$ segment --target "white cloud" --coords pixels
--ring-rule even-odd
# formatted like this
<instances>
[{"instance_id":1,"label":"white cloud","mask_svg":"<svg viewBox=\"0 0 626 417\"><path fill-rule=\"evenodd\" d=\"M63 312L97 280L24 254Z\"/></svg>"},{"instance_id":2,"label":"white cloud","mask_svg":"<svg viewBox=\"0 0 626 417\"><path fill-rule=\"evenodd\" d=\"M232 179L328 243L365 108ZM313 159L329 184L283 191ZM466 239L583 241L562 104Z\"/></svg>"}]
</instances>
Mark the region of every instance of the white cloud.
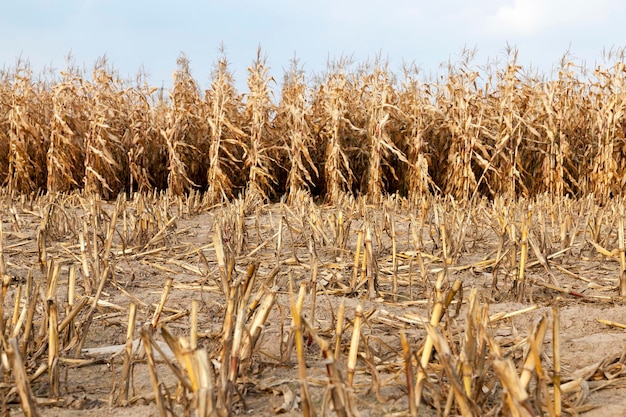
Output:
<instances>
[{"instance_id":1,"label":"white cloud","mask_svg":"<svg viewBox=\"0 0 626 417\"><path fill-rule=\"evenodd\" d=\"M582 0L514 0L513 4L502 6L494 14L486 16L485 20L487 33L498 35L512 35L531 36L538 35L549 30L570 28L576 26L590 24L597 24L609 18L612 10L620 4L618 0L598 0L594 1Z\"/></svg>"}]
</instances>

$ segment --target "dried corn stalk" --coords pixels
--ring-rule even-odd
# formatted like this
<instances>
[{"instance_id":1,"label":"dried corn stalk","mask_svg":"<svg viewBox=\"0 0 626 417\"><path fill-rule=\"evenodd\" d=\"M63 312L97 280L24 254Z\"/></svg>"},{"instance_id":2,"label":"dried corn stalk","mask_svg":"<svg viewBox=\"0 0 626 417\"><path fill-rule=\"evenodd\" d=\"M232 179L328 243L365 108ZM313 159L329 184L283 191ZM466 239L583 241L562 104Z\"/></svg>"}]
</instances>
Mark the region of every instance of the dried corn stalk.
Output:
<instances>
[{"instance_id":1,"label":"dried corn stalk","mask_svg":"<svg viewBox=\"0 0 626 417\"><path fill-rule=\"evenodd\" d=\"M126 151L123 146L122 136L126 127L126 116L123 106L125 101L122 97L127 93L121 86L121 81L114 76L106 67L106 59L96 63L93 74L93 84L86 84L87 93L89 96L87 116L89 120L89 126L86 133L84 148L85 153L84 168L84 183L85 191L89 194L103 195L107 198L114 198L122 189L126 181L127 170L125 165L126 157Z\"/></svg>"},{"instance_id":2,"label":"dried corn stalk","mask_svg":"<svg viewBox=\"0 0 626 417\"><path fill-rule=\"evenodd\" d=\"M277 110L276 125L277 129L286 133L284 149L287 155L285 163L288 174L286 182L286 191L290 201L295 197L299 190L307 190L316 183L313 181L319 177L319 172L313 160L313 156L316 152L310 121L311 111L307 98L307 88L302 70L298 66L297 60L293 59L291 67L284 77L280 103Z\"/></svg>"},{"instance_id":3,"label":"dried corn stalk","mask_svg":"<svg viewBox=\"0 0 626 417\"><path fill-rule=\"evenodd\" d=\"M217 203L225 200L233 196L233 188L236 178L236 163L241 160L241 153L242 149L241 142L246 135L236 123L240 116L240 98L234 89L232 75L228 68L228 62L225 56L221 56L216 64L211 85L211 89L207 92L205 101L208 110L207 114L209 127L208 150L205 157L208 162L207 185L207 200L211 203Z\"/></svg>"},{"instance_id":4,"label":"dried corn stalk","mask_svg":"<svg viewBox=\"0 0 626 417\"><path fill-rule=\"evenodd\" d=\"M249 170L247 185L249 193L260 195L264 200L273 195L272 187L276 182L272 170L273 163L276 159L275 155L277 150L271 120L275 110L271 98L271 91L269 85L274 79L268 75L268 69L266 65L266 58L261 55L260 47L257 52L257 58L249 69L248 84L249 91L245 105L244 122L244 130L247 134L247 144L244 156L244 170Z\"/></svg>"}]
</instances>

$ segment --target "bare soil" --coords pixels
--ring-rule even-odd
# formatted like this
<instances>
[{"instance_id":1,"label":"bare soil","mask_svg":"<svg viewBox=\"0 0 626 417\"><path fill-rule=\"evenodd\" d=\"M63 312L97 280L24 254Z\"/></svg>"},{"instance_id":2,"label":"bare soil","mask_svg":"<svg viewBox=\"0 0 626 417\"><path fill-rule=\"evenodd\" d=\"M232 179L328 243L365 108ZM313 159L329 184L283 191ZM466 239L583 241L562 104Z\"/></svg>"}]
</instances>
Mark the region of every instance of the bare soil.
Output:
<instances>
[{"instance_id":1,"label":"bare soil","mask_svg":"<svg viewBox=\"0 0 626 417\"><path fill-rule=\"evenodd\" d=\"M275 281L280 291L250 363L241 372L235 414L247 415L302 415L296 353L291 340L290 279L295 288L311 279L311 244L320 260L314 318L309 294L303 310L322 336L334 346L336 314L343 299L349 324L359 303L365 313L357 372L351 392L361 416L407 415L408 403L399 332L405 332L414 350L421 348L427 333L420 324L397 321L404 317L430 317L433 289L443 254L437 221L429 211L420 232L418 249L414 241L417 212L397 207L397 211L368 207L364 217L345 208L318 206L297 209L275 204L245 209L243 245L236 259L236 272L241 275L252 261L260 261L257 282L262 282L277 265L281 269ZM462 214L449 212L449 251L456 251L448 271L448 282L460 279L463 284L462 302L454 301L441 325L451 334L463 330L469 293L476 288L479 301L489 304L489 314L512 312L534 305L538 309L493 323L491 331L498 343L518 362L522 359L524 339L540 317L552 318L552 308L557 306L560 316L562 382L583 377L583 392L564 396L569 407L586 417L626 415L626 330L600 323L597 319L626 324L626 306L617 293L620 266L616 256L608 257L597 252L583 226L578 228L566 251L549 259L550 270L563 292L540 285L554 283L544 266L536 262L527 267L525 293L519 298L511 290L518 271L505 255L499 265L481 265L482 261L496 258L501 244L495 230L498 223L488 205L478 210L461 237ZM174 221L162 230L155 228L149 237L162 234L149 245L122 246L122 237L115 239L111 259L115 271L106 285L88 334L81 358L95 358L95 362L78 366L67 364L61 367L61 398L49 399L46 375L31 383L43 416L158 416L145 357L138 351L132 374L130 403L118 407L122 355L111 353L99 354L88 350L125 344L129 302L139 303L137 328L151 320L168 277L175 279L160 320L177 335L188 337L190 300L199 300L199 343L217 358L226 300L219 287L219 273L212 241L216 227L222 227L225 244L235 246L234 209L220 207L192 214L173 205L167 211ZM35 280L46 283L46 270L39 267L37 236L41 214L18 206L18 221L4 218L4 254L8 273L15 278L5 301L5 320L10 320L16 288L31 272ZM79 265L77 294L85 294L78 234L71 224L85 214L82 208L63 208L69 227L50 231L46 241L48 262L54 259L62 265L57 296L61 312L66 302L69 265ZM346 290L352 276L357 233L366 220L372 227L379 295L370 298L366 284L354 292ZM327 374L318 346L309 340L306 347L307 379L316 410L328 409ZM183 416L183 406L177 402L177 379L161 360L157 366L158 378L172 398L172 411ZM334 227L340 209L351 222L345 249L339 250ZM617 232L606 208L601 243L610 251L617 246ZM542 250L545 256L559 252L559 232L548 227ZM398 258L397 291L393 292L393 251L388 222L394 222ZM553 370L551 329L544 340L542 358L548 375ZM349 327L343 335L338 363L346 379L346 364L351 334ZM434 390L420 409L420 415L436 415ZM17 398L8 405L9 415L23 415ZM422 253L426 273L423 277L415 253ZM369 369L365 357L375 357L376 370ZM123 222L120 216L117 229L123 237ZM114 205L106 204L103 211L111 214ZM573 222L585 223L582 212ZM537 226L535 237L539 242L541 226ZM529 262L537 260L529 248ZM179 319L167 319L181 312Z\"/></svg>"}]
</instances>

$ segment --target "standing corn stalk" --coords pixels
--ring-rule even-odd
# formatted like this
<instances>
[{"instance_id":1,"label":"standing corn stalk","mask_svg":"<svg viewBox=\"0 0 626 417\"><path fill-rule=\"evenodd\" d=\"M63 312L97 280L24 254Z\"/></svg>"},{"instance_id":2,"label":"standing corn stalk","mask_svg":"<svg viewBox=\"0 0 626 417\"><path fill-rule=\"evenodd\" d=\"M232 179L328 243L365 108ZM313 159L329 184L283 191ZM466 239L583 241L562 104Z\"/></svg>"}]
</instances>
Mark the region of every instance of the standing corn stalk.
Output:
<instances>
[{"instance_id":1,"label":"standing corn stalk","mask_svg":"<svg viewBox=\"0 0 626 417\"><path fill-rule=\"evenodd\" d=\"M441 91L439 107L443 110L445 119L446 141L450 147L447 153L446 173L444 181L446 194L450 194L458 200L467 202L479 187L474 171L479 164L484 168L489 155L480 142L484 107L480 106L481 100L481 95L477 85L478 72L474 71L470 66L470 61L473 56L473 51L467 51L459 69L449 64L449 72L447 84Z\"/></svg>"},{"instance_id":2,"label":"standing corn stalk","mask_svg":"<svg viewBox=\"0 0 626 417\"><path fill-rule=\"evenodd\" d=\"M208 151L206 154L209 164L207 176L207 200L211 203L218 203L227 199L233 195L233 176L235 163L240 160L241 141L246 134L237 125L239 118L240 98L236 93L226 57L222 55L219 59L214 70L211 88L207 93L205 101L208 107L209 141Z\"/></svg>"},{"instance_id":3,"label":"standing corn stalk","mask_svg":"<svg viewBox=\"0 0 626 417\"><path fill-rule=\"evenodd\" d=\"M261 55L260 47L257 52L257 58L249 69L248 84L249 91L245 105L245 117L248 140L244 158L244 167L249 171L247 187L249 193L267 199L272 190L272 183L276 182L272 172L272 162L276 159L271 155L276 153L277 147L273 144L271 119L275 111L271 98L270 82L275 81L267 73L266 58Z\"/></svg>"},{"instance_id":4,"label":"standing corn stalk","mask_svg":"<svg viewBox=\"0 0 626 417\"><path fill-rule=\"evenodd\" d=\"M0 184L4 184L8 174L9 162L9 140L10 122L8 117L11 106L11 89L10 73L7 71L0 70Z\"/></svg>"},{"instance_id":5,"label":"standing corn stalk","mask_svg":"<svg viewBox=\"0 0 626 417\"><path fill-rule=\"evenodd\" d=\"M426 139L430 136L430 132L437 118L438 109L431 104L431 98L430 89L417 78L417 69L405 69L405 76L398 100L398 109L405 126L404 133L406 137L408 164L405 187L410 201L415 204L428 194L430 187L434 185L429 172L429 145Z\"/></svg>"},{"instance_id":6,"label":"standing corn stalk","mask_svg":"<svg viewBox=\"0 0 626 417\"><path fill-rule=\"evenodd\" d=\"M154 112L159 104L151 104L150 100L157 89L144 83L140 85L139 81L137 86L130 91L129 99L128 130L124 137L125 147L128 151L129 182L128 187L131 194L136 191L143 192L152 191L158 181L159 166L166 166L167 160L161 157L159 150L163 147L164 139L161 135Z\"/></svg>"},{"instance_id":7,"label":"standing corn stalk","mask_svg":"<svg viewBox=\"0 0 626 417\"><path fill-rule=\"evenodd\" d=\"M85 159L84 184L86 193L102 195L106 198L111 198L121 191L126 181L127 170L125 166L126 153L121 140L126 126L124 106L126 92L122 88L121 81L112 75L106 68L106 59L97 62L93 74L93 84L87 84L87 89L90 96L88 107L89 126L85 139Z\"/></svg>"},{"instance_id":8,"label":"standing corn stalk","mask_svg":"<svg viewBox=\"0 0 626 417\"><path fill-rule=\"evenodd\" d=\"M280 101L277 111L276 125L279 131L283 133L286 142L285 147L287 155L288 173L286 188L289 200L295 196L300 189L308 189L314 183L312 173L318 178L319 174L310 152L315 147L308 119L311 115L311 110L307 102L307 88L303 72L298 66L298 62L294 58L290 70L285 75Z\"/></svg>"},{"instance_id":9,"label":"standing corn stalk","mask_svg":"<svg viewBox=\"0 0 626 417\"><path fill-rule=\"evenodd\" d=\"M314 105L317 109L316 115L320 124L320 135L324 150L324 176L326 192L326 200L331 203L338 202L342 193L350 190L354 177L346 150L346 145L348 133L347 128L351 123L348 118L348 98L352 85L344 70L345 61L331 65L324 81L320 86Z\"/></svg>"},{"instance_id":10,"label":"standing corn stalk","mask_svg":"<svg viewBox=\"0 0 626 417\"><path fill-rule=\"evenodd\" d=\"M624 152L618 144L616 140L622 132L622 123L626 115L626 80L624 76L626 72L626 65L619 60L612 69L605 69L599 68L594 71L597 80L594 84L594 88L591 94L593 101L591 106L593 135L596 139L597 150L591 161L589 172L590 189L602 202L614 195L622 194L623 180L624 176L619 174L617 156L623 159Z\"/></svg>"},{"instance_id":11,"label":"standing corn stalk","mask_svg":"<svg viewBox=\"0 0 626 417\"><path fill-rule=\"evenodd\" d=\"M521 81L518 76L521 68L517 63L517 51L510 49L506 70L497 74L495 91L491 93L488 105L492 107L492 111L489 120L485 120L486 127L485 132L493 144L490 150L491 159L488 165L484 170L484 174L493 168L494 172L488 179L491 190L497 194L503 194L511 198L515 198L519 189L523 195L528 195L528 189L526 189L522 180L521 153L524 138L522 128L523 118L519 113L519 104L524 101L520 94Z\"/></svg>"},{"instance_id":12,"label":"standing corn stalk","mask_svg":"<svg viewBox=\"0 0 626 417\"><path fill-rule=\"evenodd\" d=\"M52 92L53 113L51 124L50 144L47 153L47 190L52 193L61 192L66 192L72 189L83 187L84 147L83 139L88 129L87 116L83 113L87 109L81 75L74 69L69 66L66 71L62 73L63 81L55 85Z\"/></svg>"},{"instance_id":13,"label":"standing corn stalk","mask_svg":"<svg viewBox=\"0 0 626 417\"><path fill-rule=\"evenodd\" d=\"M38 91L39 86L32 82L32 73L28 64L18 60L13 79L9 110L7 114L9 147L8 158L8 171L5 184L10 189L8 190L29 193L44 187L46 175L45 168L45 151L49 135L47 131L49 125L44 113L45 109L49 103L42 103L48 95L45 90Z\"/></svg>"},{"instance_id":14,"label":"standing corn stalk","mask_svg":"<svg viewBox=\"0 0 626 417\"><path fill-rule=\"evenodd\" d=\"M395 178L395 169L389 160L391 156L404 163L408 162L404 155L392 140L390 133L390 108L394 105L395 95L392 86L391 78L386 68L377 62L375 66L374 71L364 76L362 84L366 113L366 127L365 132L367 139L368 170L367 181L367 195L369 200L374 203L380 203L386 185L382 166L387 166Z\"/></svg>"},{"instance_id":15,"label":"standing corn stalk","mask_svg":"<svg viewBox=\"0 0 626 417\"><path fill-rule=\"evenodd\" d=\"M562 196L566 193L574 193L575 189L571 187L575 182L573 174L569 168L574 165L571 160L572 154L570 145L572 132L568 127L573 121L580 120L581 116L579 104L576 100L581 98L580 83L573 71L574 64L564 56L558 73L558 77L555 81L544 84L541 99L543 114L543 122L540 126L547 137L547 149L544 156L542 170L543 190L551 195L558 197Z\"/></svg>"},{"instance_id":16,"label":"standing corn stalk","mask_svg":"<svg viewBox=\"0 0 626 417\"><path fill-rule=\"evenodd\" d=\"M200 156L198 145L205 137L208 129L202 113L202 101L200 97L199 90L190 72L188 60L182 53L177 60L178 68L174 75L174 86L172 96L172 105L168 108L167 127L162 134L167 145L168 155L168 188L176 195L181 195L193 186L200 187L206 176L201 172Z\"/></svg>"}]
</instances>

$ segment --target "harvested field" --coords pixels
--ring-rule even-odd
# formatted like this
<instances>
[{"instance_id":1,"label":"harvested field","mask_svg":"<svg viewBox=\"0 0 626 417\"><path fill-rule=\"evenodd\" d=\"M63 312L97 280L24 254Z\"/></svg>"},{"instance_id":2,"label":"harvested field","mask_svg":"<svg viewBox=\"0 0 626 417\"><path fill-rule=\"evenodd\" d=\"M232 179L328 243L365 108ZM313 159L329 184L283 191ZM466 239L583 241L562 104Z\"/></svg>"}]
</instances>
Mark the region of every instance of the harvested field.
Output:
<instances>
[{"instance_id":1,"label":"harvested field","mask_svg":"<svg viewBox=\"0 0 626 417\"><path fill-rule=\"evenodd\" d=\"M504 65L474 66L471 51L437 80L424 80L415 68L407 68L399 79L382 60L356 67L345 61L333 62L325 74L309 82L296 61L285 74L278 101L274 96L274 83L261 50L248 71L248 93L238 94L225 56L218 57L208 90L201 92L182 54L168 95L139 79L134 85L120 79L104 60L95 64L91 78L70 64L61 74L35 78L26 61L0 73L0 278L0 414L37 416L238 415L448 416L624 415L626 392L626 258L624 198L626 171L626 74L623 50L607 55L605 63L590 70L565 58L550 77L525 71L511 49Z\"/></svg>"},{"instance_id":2,"label":"harvested field","mask_svg":"<svg viewBox=\"0 0 626 417\"><path fill-rule=\"evenodd\" d=\"M378 206L343 195L339 205L321 205L302 192L290 203L265 204L258 198L243 198L211 208L200 200L164 195L149 197L140 194L110 202L77 194L2 198L2 384L4 415L72 415L87 411L92 415L182 415L194 409L195 415L255 414L320 415L539 415L618 415L624 408L626 313L619 291L624 259L623 201L600 205L590 198L581 200L542 198L531 201L480 200L464 206L447 199L425 198L417 208L402 199L386 198Z\"/></svg>"}]
</instances>

